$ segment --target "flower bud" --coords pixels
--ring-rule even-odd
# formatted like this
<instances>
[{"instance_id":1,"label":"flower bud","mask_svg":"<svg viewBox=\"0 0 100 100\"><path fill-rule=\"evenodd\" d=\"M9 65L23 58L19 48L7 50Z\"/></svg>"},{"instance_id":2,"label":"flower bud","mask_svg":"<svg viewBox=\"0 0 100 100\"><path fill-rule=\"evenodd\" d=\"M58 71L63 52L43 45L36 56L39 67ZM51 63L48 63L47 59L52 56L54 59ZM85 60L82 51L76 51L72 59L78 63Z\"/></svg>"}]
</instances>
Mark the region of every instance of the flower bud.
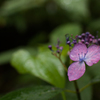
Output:
<instances>
[{"instance_id":1,"label":"flower bud","mask_svg":"<svg viewBox=\"0 0 100 100\"><path fill-rule=\"evenodd\" d=\"M83 38L81 41L83 44L85 42Z\"/></svg>"},{"instance_id":2,"label":"flower bud","mask_svg":"<svg viewBox=\"0 0 100 100\"><path fill-rule=\"evenodd\" d=\"M47 47L51 50L52 50L52 46L50 45Z\"/></svg>"},{"instance_id":3,"label":"flower bud","mask_svg":"<svg viewBox=\"0 0 100 100\"><path fill-rule=\"evenodd\" d=\"M100 45L100 37L98 40L98 45Z\"/></svg>"},{"instance_id":4,"label":"flower bud","mask_svg":"<svg viewBox=\"0 0 100 100\"><path fill-rule=\"evenodd\" d=\"M78 39L82 39L82 36L80 35L79 34Z\"/></svg>"},{"instance_id":5,"label":"flower bud","mask_svg":"<svg viewBox=\"0 0 100 100\"><path fill-rule=\"evenodd\" d=\"M58 48L62 51L63 49L62 45L61 47Z\"/></svg>"}]
</instances>

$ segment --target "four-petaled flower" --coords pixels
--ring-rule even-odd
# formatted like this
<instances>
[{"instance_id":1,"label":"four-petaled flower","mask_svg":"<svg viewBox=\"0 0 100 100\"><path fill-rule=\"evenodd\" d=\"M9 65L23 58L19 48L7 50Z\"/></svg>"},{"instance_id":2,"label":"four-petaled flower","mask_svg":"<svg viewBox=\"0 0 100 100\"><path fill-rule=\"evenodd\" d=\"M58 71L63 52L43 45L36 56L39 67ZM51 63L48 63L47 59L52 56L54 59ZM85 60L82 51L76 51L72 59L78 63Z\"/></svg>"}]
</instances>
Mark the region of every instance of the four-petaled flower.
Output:
<instances>
[{"instance_id":1,"label":"four-petaled flower","mask_svg":"<svg viewBox=\"0 0 100 100\"><path fill-rule=\"evenodd\" d=\"M88 49L85 44L81 43L77 43L71 51L70 54L70 59L74 61L77 61L75 62L74 62L69 66L68 71L68 75L69 81L73 81L79 79L82 75L83 77L83 75L85 72L85 63L84 63L85 61L88 66L92 66L92 65L97 63L100 59L100 46L96 45L91 45Z\"/></svg>"}]
</instances>

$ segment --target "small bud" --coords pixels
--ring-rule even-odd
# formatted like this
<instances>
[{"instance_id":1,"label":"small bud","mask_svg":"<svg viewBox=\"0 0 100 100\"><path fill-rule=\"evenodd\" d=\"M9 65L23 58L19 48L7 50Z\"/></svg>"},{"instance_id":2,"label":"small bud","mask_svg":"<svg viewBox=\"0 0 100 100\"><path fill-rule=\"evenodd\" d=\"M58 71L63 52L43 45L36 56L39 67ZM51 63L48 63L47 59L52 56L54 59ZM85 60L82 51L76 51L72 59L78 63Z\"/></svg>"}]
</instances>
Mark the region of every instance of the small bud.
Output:
<instances>
[{"instance_id":1,"label":"small bud","mask_svg":"<svg viewBox=\"0 0 100 100\"><path fill-rule=\"evenodd\" d=\"M81 35L84 40L85 37L85 33L81 33L83 34Z\"/></svg>"},{"instance_id":2,"label":"small bud","mask_svg":"<svg viewBox=\"0 0 100 100\"><path fill-rule=\"evenodd\" d=\"M66 37L66 41L69 41L69 37L67 33L65 36Z\"/></svg>"},{"instance_id":3,"label":"small bud","mask_svg":"<svg viewBox=\"0 0 100 100\"><path fill-rule=\"evenodd\" d=\"M78 42L75 40L74 39L72 43L75 44Z\"/></svg>"},{"instance_id":4,"label":"small bud","mask_svg":"<svg viewBox=\"0 0 100 100\"><path fill-rule=\"evenodd\" d=\"M67 41L66 44L68 44L70 47L71 45L70 41Z\"/></svg>"},{"instance_id":5,"label":"small bud","mask_svg":"<svg viewBox=\"0 0 100 100\"><path fill-rule=\"evenodd\" d=\"M61 47L58 48L62 51L63 49L62 45Z\"/></svg>"},{"instance_id":6,"label":"small bud","mask_svg":"<svg viewBox=\"0 0 100 100\"><path fill-rule=\"evenodd\" d=\"M92 36L92 40L93 39L96 37Z\"/></svg>"},{"instance_id":7,"label":"small bud","mask_svg":"<svg viewBox=\"0 0 100 100\"><path fill-rule=\"evenodd\" d=\"M50 45L47 47L51 50L52 50L52 46Z\"/></svg>"},{"instance_id":8,"label":"small bud","mask_svg":"<svg viewBox=\"0 0 100 100\"><path fill-rule=\"evenodd\" d=\"M89 42L85 42L85 45L88 46Z\"/></svg>"},{"instance_id":9,"label":"small bud","mask_svg":"<svg viewBox=\"0 0 100 100\"><path fill-rule=\"evenodd\" d=\"M92 38L92 36L93 35L89 34L89 38Z\"/></svg>"},{"instance_id":10,"label":"small bud","mask_svg":"<svg viewBox=\"0 0 100 100\"><path fill-rule=\"evenodd\" d=\"M83 38L81 41L83 44L85 42Z\"/></svg>"},{"instance_id":11,"label":"small bud","mask_svg":"<svg viewBox=\"0 0 100 100\"><path fill-rule=\"evenodd\" d=\"M89 42L92 43L93 39L91 38L90 37Z\"/></svg>"},{"instance_id":12,"label":"small bud","mask_svg":"<svg viewBox=\"0 0 100 100\"><path fill-rule=\"evenodd\" d=\"M60 51L58 50L55 52L60 53Z\"/></svg>"},{"instance_id":13,"label":"small bud","mask_svg":"<svg viewBox=\"0 0 100 100\"><path fill-rule=\"evenodd\" d=\"M82 39L82 36L80 35L77 37L80 39Z\"/></svg>"},{"instance_id":14,"label":"small bud","mask_svg":"<svg viewBox=\"0 0 100 100\"><path fill-rule=\"evenodd\" d=\"M86 32L86 36L89 36L90 33L88 32Z\"/></svg>"},{"instance_id":15,"label":"small bud","mask_svg":"<svg viewBox=\"0 0 100 100\"><path fill-rule=\"evenodd\" d=\"M98 40L98 45L100 45L100 37Z\"/></svg>"}]
</instances>

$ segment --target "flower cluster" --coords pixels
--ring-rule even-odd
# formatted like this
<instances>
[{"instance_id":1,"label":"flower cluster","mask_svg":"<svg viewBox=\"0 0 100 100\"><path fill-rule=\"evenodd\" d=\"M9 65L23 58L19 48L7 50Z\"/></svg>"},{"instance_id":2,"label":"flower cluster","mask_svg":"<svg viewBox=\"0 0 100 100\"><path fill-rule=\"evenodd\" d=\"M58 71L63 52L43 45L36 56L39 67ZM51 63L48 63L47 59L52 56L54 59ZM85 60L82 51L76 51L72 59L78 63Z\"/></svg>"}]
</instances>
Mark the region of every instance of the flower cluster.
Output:
<instances>
[{"instance_id":1,"label":"flower cluster","mask_svg":"<svg viewBox=\"0 0 100 100\"><path fill-rule=\"evenodd\" d=\"M56 47L55 45L56 49L56 53L60 54L62 52L63 48L64 47L60 46L60 41L58 40ZM47 47L53 52L51 53L55 54L53 48L52 50L52 46L50 45Z\"/></svg>"},{"instance_id":2,"label":"flower cluster","mask_svg":"<svg viewBox=\"0 0 100 100\"><path fill-rule=\"evenodd\" d=\"M82 35L77 35L74 40L72 37L70 41L70 39L67 33L66 38L66 44L69 44L67 45L72 46L74 43L74 45L78 43L82 43L86 45L87 47L91 45L92 44L100 45L100 37L99 40L97 35L96 38L91 34L88 32L84 33L80 34ZM71 41L72 39L72 43Z\"/></svg>"},{"instance_id":3,"label":"flower cluster","mask_svg":"<svg viewBox=\"0 0 100 100\"><path fill-rule=\"evenodd\" d=\"M84 33L80 34L82 35L77 35L74 39L67 34L66 36L65 34L66 38L66 44L70 46L71 47L73 48L70 51L69 56L71 60L76 61L72 63L68 68L68 75L69 81L73 81L78 79L83 76L83 73L84 75L86 69L85 68L85 62L88 66L92 66L92 65L97 63L100 59L100 38L98 38L98 36L95 37L88 32ZM64 48L59 46L60 42L59 40L56 46L56 49L57 47L56 53L60 54L63 49ZM53 52L51 44L50 46L49 44L48 48ZM55 53L54 54L55 56Z\"/></svg>"},{"instance_id":4,"label":"flower cluster","mask_svg":"<svg viewBox=\"0 0 100 100\"><path fill-rule=\"evenodd\" d=\"M100 59L100 45L99 47L100 43L100 38L99 40L97 35L96 38L93 36L88 32L84 33L82 33L82 34L76 37L76 39L73 39L72 43L69 45L69 44L67 45L71 46L71 44L74 44L74 46L70 52L70 53L69 55L71 60L76 61L72 63L68 68L68 75L69 81L73 81L79 79L85 72L85 63L84 63L85 61L88 66L92 66L92 65L97 63ZM70 41L67 41L67 42L68 43ZM69 39L65 39L67 40ZM77 42L74 42L75 41Z\"/></svg>"}]
</instances>

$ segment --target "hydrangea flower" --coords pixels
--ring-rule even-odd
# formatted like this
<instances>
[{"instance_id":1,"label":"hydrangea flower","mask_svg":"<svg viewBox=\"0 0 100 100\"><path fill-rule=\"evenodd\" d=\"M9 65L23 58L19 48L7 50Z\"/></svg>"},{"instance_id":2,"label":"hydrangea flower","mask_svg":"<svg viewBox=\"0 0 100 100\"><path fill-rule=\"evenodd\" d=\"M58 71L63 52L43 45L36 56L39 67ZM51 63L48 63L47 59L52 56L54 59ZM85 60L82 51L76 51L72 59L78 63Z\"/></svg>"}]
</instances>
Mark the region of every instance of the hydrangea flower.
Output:
<instances>
[{"instance_id":1,"label":"hydrangea flower","mask_svg":"<svg viewBox=\"0 0 100 100\"><path fill-rule=\"evenodd\" d=\"M69 45L70 49L69 47L70 52L69 50L70 53L69 54L71 60L75 61L75 62L71 64L68 68L68 75L69 81L73 81L79 79L85 72L85 62L88 66L92 66L92 65L97 63L100 59L100 38L98 38L98 35L94 36L91 34L89 33L91 32L88 32L84 33L80 34L82 35L78 35L73 38L72 34L71 37L67 34L65 35L66 39L66 44ZM59 40L56 46L56 53L55 53L53 49L52 51L52 47L50 44L48 47L52 52L53 56L54 54L57 58L61 57L56 55L58 54L59 55L61 55L63 49L64 48L59 46L60 42Z\"/></svg>"},{"instance_id":2,"label":"hydrangea flower","mask_svg":"<svg viewBox=\"0 0 100 100\"><path fill-rule=\"evenodd\" d=\"M77 43L73 48L70 53L69 55L71 60L75 61L77 62L74 62L69 66L68 71L68 75L69 81L73 81L79 79L82 75L83 77L83 73L84 74L86 69L85 68L85 63L84 63L85 61L88 66L92 66L92 65L97 63L100 59L100 47L99 46L94 44L90 46L87 48L87 46L85 44L81 43Z\"/></svg>"}]
</instances>

